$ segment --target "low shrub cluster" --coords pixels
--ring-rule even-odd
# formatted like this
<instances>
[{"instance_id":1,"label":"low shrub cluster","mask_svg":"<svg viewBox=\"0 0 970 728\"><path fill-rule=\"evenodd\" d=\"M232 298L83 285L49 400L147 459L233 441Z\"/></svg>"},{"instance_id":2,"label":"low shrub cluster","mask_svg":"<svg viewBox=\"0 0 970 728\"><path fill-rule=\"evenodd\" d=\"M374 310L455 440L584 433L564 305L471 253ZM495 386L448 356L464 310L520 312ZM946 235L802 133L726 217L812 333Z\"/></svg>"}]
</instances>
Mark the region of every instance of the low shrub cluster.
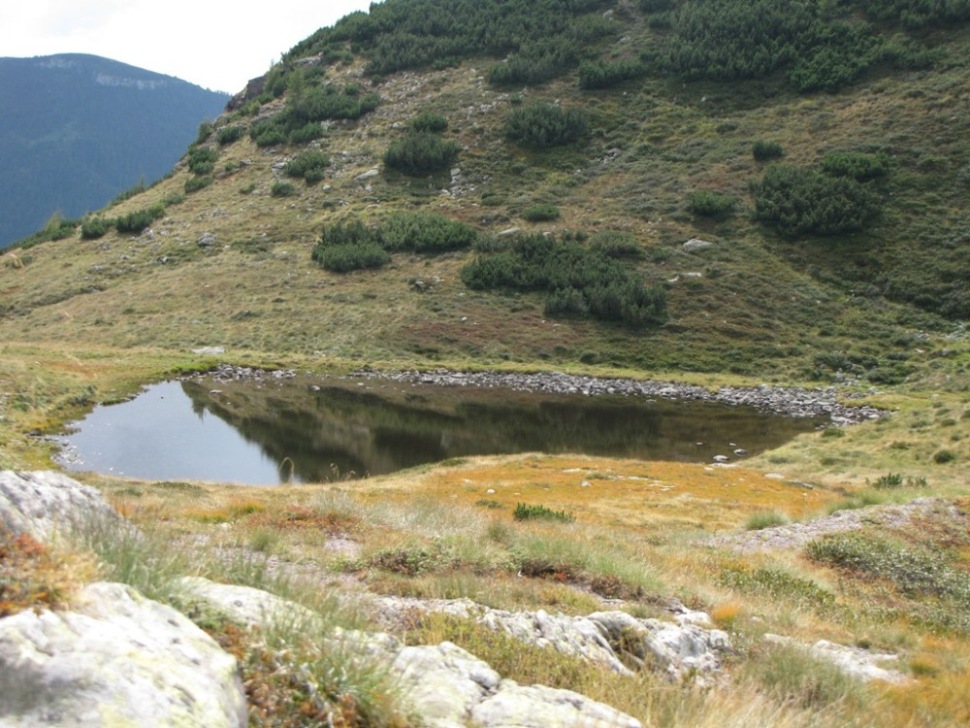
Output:
<instances>
[{"instance_id":1,"label":"low shrub cluster","mask_svg":"<svg viewBox=\"0 0 970 728\"><path fill-rule=\"evenodd\" d=\"M81 238L87 240L96 239L105 235L111 229L112 221L103 217L97 216L85 219L81 225Z\"/></svg>"},{"instance_id":2,"label":"low shrub cluster","mask_svg":"<svg viewBox=\"0 0 970 728\"><path fill-rule=\"evenodd\" d=\"M580 140L588 134L589 124L585 113L581 109L565 108L555 104L537 102L510 111L505 121L505 136L509 140L522 145L539 149L570 144Z\"/></svg>"},{"instance_id":3,"label":"low shrub cluster","mask_svg":"<svg viewBox=\"0 0 970 728\"><path fill-rule=\"evenodd\" d=\"M542 520L557 521L567 523L573 522L575 519L574 515L563 510L553 510L540 504L533 505L518 503L513 513L514 520Z\"/></svg>"},{"instance_id":4,"label":"low shrub cluster","mask_svg":"<svg viewBox=\"0 0 970 728\"><path fill-rule=\"evenodd\" d=\"M836 151L827 153L822 159L821 164L822 171L832 176L841 177L848 177L862 182L886 176L889 171L889 158L884 154L867 154L856 152L842 152Z\"/></svg>"},{"instance_id":5,"label":"low shrub cluster","mask_svg":"<svg viewBox=\"0 0 970 728\"><path fill-rule=\"evenodd\" d=\"M872 487L879 490L899 489L905 487L909 488L920 487L927 487L927 481L925 477L917 477L907 476L904 478L902 474L896 473L890 473L879 477L872 483Z\"/></svg>"},{"instance_id":6,"label":"low shrub cluster","mask_svg":"<svg viewBox=\"0 0 970 728\"><path fill-rule=\"evenodd\" d=\"M590 239L590 249L612 258L642 258L643 252L639 242L633 234L628 232L615 230L606 230L594 234Z\"/></svg>"},{"instance_id":7,"label":"low shrub cluster","mask_svg":"<svg viewBox=\"0 0 970 728\"><path fill-rule=\"evenodd\" d=\"M970 573L953 566L947 553L942 551L902 544L870 534L851 533L830 535L811 542L806 547L808 556L815 561L848 570L864 577L889 581L903 593L909 595L931 595L952 601L966 609L970 608Z\"/></svg>"},{"instance_id":8,"label":"low shrub cluster","mask_svg":"<svg viewBox=\"0 0 970 728\"><path fill-rule=\"evenodd\" d=\"M419 113L412 121L411 128L416 132L442 133L448 129L448 120L443 116L428 111Z\"/></svg>"},{"instance_id":9,"label":"low shrub cluster","mask_svg":"<svg viewBox=\"0 0 970 728\"><path fill-rule=\"evenodd\" d=\"M242 137L245 132L245 128L240 125L232 125L221 128L217 133L217 140L220 146L225 146L233 143Z\"/></svg>"},{"instance_id":10,"label":"low shrub cluster","mask_svg":"<svg viewBox=\"0 0 970 728\"><path fill-rule=\"evenodd\" d=\"M729 195L710 190L695 190L688 196L688 210L696 216L708 217L719 220L726 218L733 213L736 205L736 199Z\"/></svg>"},{"instance_id":11,"label":"low shrub cluster","mask_svg":"<svg viewBox=\"0 0 970 728\"><path fill-rule=\"evenodd\" d=\"M191 193L209 186L214 181L212 176L197 176L191 178L185 182L184 187L185 193Z\"/></svg>"},{"instance_id":12,"label":"low shrub cluster","mask_svg":"<svg viewBox=\"0 0 970 728\"><path fill-rule=\"evenodd\" d=\"M211 174L214 170L216 161L218 160L219 154L218 150L207 147L198 146L191 148L188 154L188 168L194 175L201 176Z\"/></svg>"},{"instance_id":13,"label":"low shrub cluster","mask_svg":"<svg viewBox=\"0 0 970 728\"><path fill-rule=\"evenodd\" d=\"M579 69L579 87L586 90L606 89L628 80L644 76L647 72L647 66L639 60L629 59L622 59L610 62L604 61L589 61L581 63Z\"/></svg>"},{"instance_id":14,"label":"low shrub cluster","mask_svg":"<svg viewBox=\"0 0 970 728\"><path fill-rule=\"evenodd\" d=\"M164 207L161 205L156 205L151 207L129 213L125 215L117 217L114 222L116 228L119 233L139 233L151 225L151 223L160 218L164 215Z\"/></svg>"},{"instance_id":15,"label":"low shrub cluster","mask_svg":"<svg viewBox=\"0 0 970 728\"><path fill-rule=\"evenodd\" d=\"M318 150L308 150L299 154L286 163L283 170L287 176L304 179L307 184L315 184L324 178L324 169L330 165L330 159L328 155Z\"/></svg>"},{"instance_id":16,"label":"low shrub cluster","mask_svg":"<svg viewBox=\"0 0 970 728\"><path fill-rule=\"evenodd\" d=\"M784 155L784 151L782 145L775 141L759 139L754 142L752 149L753 158L757 161L767 161L773 159L780 158Z\"/></svg>"},{"instance_id":17,"label":"low shrub cluster","mask_svg":"<svg viewBox=\"0 0 970 728\"><path fill-rule=\"evenodd\" d=\"M480 236L476 229L435 213L417 212L399 212L391 215L379 226L369 227L357 220L347 223L338 223L325 227L320 239L313 251L313 258L325 269L341 273L363 268L378 268L390 261L390 251L404 251L432 254L471 247Z\"/></svg>"},{"instance_id":18,"label":"low shrub cluster","mask_svg":"<svg viewBox=\"0 0 970 728\"><path fill-rule=\"evenodd\" d=\"M879 195L852 177L832 177L814 169L787 165L773 165L765 173L761 183L755 186L756 204L755 211L757 219L772 224L785 236L791 238L812 234L828 236L858 231L879 213L881 203Z\"/></svg>"},{"instance_id":19,"label":"low shrub cluster","mask_svg":"<svg viewBox=\"0 0 970 728\"><path fill-rule=\"evenodd\" d=\"M407 136L391 143L385 153L383 159L385 166L410 175L423 175L447 169L451 167L457 158L460 148L456 142L442 139L438 134L425 131L412 131Z\"/></svg>"},{"instance_id":20,"label":"low shrub cluster","mask_svg":"<svg viewBox=\"0 0 970 728\"><path fill-rule=\"evenodd\" d=\"M321 121L341 119L355 120L375 109L382 99L376 93L360 94L358 87L354 85L339 87L335 84L308 87L302 83L293 83L286 107L277 115L252 126L249 135L258 146L263 147L284 144L304 144L324 136Z\"/></svg>"},{"instance_id":21,"label":"low shrub cluster","mask_svg":"<svg viewBox=\"0 0 970 728\"><path fill-rule=\"evenodd\" d=\"M544 203L530 206L522 212L522 217L526 220L532 222L552 221L558 219L560 215L560 209L553 204Z\"/></svg>"},{"instance_id":22,"label":"low shrub cluster","mask_svg":"<svg viewBox=\"0 0 970 728\"><path fill-rule=\"evenodd\" d=\"M624 265L598 251L588 249L577 243L560 241L541 235L529 235L519 239L508 249L486 257L479 257L461 270L462 281L469 287L480 290L503 289L547 292L546 314L552 316L591 316L598 319L636 326L660 323L666 318L666 296L662 288L647 286Z\"/></svg>"}]
</instances>

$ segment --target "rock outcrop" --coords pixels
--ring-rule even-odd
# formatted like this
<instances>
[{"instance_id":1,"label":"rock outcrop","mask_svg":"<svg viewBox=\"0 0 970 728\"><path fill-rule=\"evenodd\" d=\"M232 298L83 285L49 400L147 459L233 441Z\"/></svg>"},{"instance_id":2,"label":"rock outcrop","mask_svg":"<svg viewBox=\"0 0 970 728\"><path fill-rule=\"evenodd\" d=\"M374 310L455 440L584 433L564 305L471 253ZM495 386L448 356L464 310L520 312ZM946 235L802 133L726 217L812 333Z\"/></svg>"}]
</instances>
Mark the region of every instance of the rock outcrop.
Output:
<instances>
[{"instance_id":1,"label":"rock outcrop","mask_svg":"<svg viewBox=\"0 0 970 728\"><path fill-rule=\"evenodd\" d=\"M26 611L0 620L0 726L203 726L217 728L247 725L246 697L237 673L237 661L187 618L175 610L145 598L126 585L96 582L85 587L76 605L68 611Z\"/></svg>"},{"instance_id":2,"label":"rock outcrop","mask_svg":"<svg viewBox=\"0 0 970 728\"><path fill-rule=\"evenodd\" d=\"M494 631L502 631L522 642L540 647L549 647L561 653L599 663L621 674L632 675L635 669L652 669L661 671L677 681L689 676L702 684L720 671L724 655L733 651L727 633L711 628L706 614L683 610L674 623L653 619L638 619L623 611L615 610L594 613L587 616L572 616L548 613L543 610L515 612L488 608L468 600L425 600L378 597L373 600L381 620L389 624L414 612L436 612L472 619Z\"/></svg>"},{"instance_id":3,"label":"rock outcrop","mask_svg":"<svg viewBox=\"0 0 970 728\"><path fill-rule=\"evenodd\" d=\"M49 541L58 533L92 521L120 522L119 516L102 498L98 490L82 484L63 474L51 471L31 472L0 471L0 525L15 534L24 533L40 541Z\"/></svg>"},{"instance_id":4,"label":"rock outcrop","mask_svg":"<svg viewBox=\"0 0 970 728\"><path fill-rule=\"evenodd\" d=\"M397 681L414 712L428 728L465 728L470 724L488 728L548 728L554 726L575 726L583 728L641 728L639 721L613 708L571 691L540 686L523 686L502 677L485 662L463 649L449 642L432 645L406 646L390 634L335 629L325 638L334 641L334 646L389 667L390 676ZM191 597L206 602L210 608L243 625L265 627L275 618L291 619L295 614L300 618L313 620L312 612L256 589L215 584L203 579L182 579L182 586Z\"/></svg>"}]
</instances>

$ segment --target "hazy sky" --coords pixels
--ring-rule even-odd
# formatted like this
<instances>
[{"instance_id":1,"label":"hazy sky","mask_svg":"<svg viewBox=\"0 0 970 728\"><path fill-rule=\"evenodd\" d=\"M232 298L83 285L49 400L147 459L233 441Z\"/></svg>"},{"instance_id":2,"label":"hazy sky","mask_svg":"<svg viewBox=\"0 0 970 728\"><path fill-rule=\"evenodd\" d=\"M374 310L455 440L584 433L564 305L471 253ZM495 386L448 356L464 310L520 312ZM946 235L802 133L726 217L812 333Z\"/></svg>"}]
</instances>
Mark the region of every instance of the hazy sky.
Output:
<instances>
[{"instance_id":1,"label":"hazy sky","mask_svg":"<svg viewBox=\"0 0 970 728\"><path fill-rule=\"evenodd\" d=\"M90 53L163 74L171 75L210 89L235 93L243 89L249 79L264 74L278 57L320 27L327 26L354 10L368 10L371 0L257 0L251 3L203 0L4 0L0 9L0 57L26 57L68 53Z\"/></svg>"}]
</instances>

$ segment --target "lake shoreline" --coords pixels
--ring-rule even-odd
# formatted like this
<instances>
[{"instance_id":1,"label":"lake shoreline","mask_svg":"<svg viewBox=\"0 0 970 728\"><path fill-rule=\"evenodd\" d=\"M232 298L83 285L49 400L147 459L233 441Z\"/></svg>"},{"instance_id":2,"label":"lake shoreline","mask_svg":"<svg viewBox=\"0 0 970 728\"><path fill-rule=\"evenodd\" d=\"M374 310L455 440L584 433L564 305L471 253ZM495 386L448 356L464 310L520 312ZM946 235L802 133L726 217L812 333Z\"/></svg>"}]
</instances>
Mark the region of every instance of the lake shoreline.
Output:
<instances>
[{"instance_id":1,"label":"lake shoreline","mask_svg":"<svg viewBox=\"0 0 970 728\"><path fill-rule=\"evenodd\" d=\"M724 386L712 389L696 385L667 381L601 377L553 372L519 373L490 371L482 372L464 372L444 369L424 371L413 370L383 371L362 368L350 373L350 378L377 379L393 382L469 388L503 388L516 391L556 394L577 394L587 396L622 396L715 403L733 406L749 406L762 412L798 418L826 418L831 426L845 426L876 420L887 415L887 411L867 405L850 403L854 399L861 399L867 395L843 390L830 386L822 388L789 387L772 385L742 386ZM223 364L205 375L217 381L231 381L245 379L271 381L293 378L297 373L292 370L267 370Z\"/></svg>"}]
</instances>

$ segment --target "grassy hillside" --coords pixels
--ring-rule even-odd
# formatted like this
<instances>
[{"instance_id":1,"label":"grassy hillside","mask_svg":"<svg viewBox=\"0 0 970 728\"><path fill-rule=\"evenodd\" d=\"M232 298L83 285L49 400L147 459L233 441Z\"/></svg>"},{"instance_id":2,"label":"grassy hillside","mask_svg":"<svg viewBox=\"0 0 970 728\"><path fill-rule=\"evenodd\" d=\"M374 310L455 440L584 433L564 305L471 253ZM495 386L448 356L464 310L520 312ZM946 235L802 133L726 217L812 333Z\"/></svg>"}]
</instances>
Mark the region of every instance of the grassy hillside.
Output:
<instances>
[{"instance_id":1,"label":"grassy hillside","mask_svg":"<svg viewBox=\"0 0 970 728\"><path fill-rule=\"evenodd\" d=\"M635 614L654 615L671 596L710 612L738 647L727 690L687 690L646 675L628 682L447 620L417 620L407 640L453 639L521 681L569 686L629 711L650 725L965 725L968 676L966 515L970 427L968 216L970 11L966 3L843 3L552 0L496 3L389 0L308 37L197 140L169 177L86 219L68 238L11 249L0 261L0 468L48 466L52 445L40 437L97 402L123 398L148 381L226 361L318 371L431 367L557 370L718 384L805 383L861 390L893 414L872 423L806 434L737 468L541 455L467 459L362 481L264 489L189 483L149 483L87 475L122 511L189 560L180 569L281 590L278 570L296 579L286 587L310 602L322 584L419 597L470 597L497 607L589 612L614 595ZM943 499L910 521L866 520L860 538L826 538L769 553L741 554L702 545L706 538L926 496ZM764 633L784 634L809 644L820 638L898 655L907 684L864 687L797 653L766 646ZM518 501L572 514L573 522L519 522L511 515ZM227 348L217 357L191 352L207 345ZM353 555L330 548L347 540L356 545Z\"/></svg>"}]
</instances>

